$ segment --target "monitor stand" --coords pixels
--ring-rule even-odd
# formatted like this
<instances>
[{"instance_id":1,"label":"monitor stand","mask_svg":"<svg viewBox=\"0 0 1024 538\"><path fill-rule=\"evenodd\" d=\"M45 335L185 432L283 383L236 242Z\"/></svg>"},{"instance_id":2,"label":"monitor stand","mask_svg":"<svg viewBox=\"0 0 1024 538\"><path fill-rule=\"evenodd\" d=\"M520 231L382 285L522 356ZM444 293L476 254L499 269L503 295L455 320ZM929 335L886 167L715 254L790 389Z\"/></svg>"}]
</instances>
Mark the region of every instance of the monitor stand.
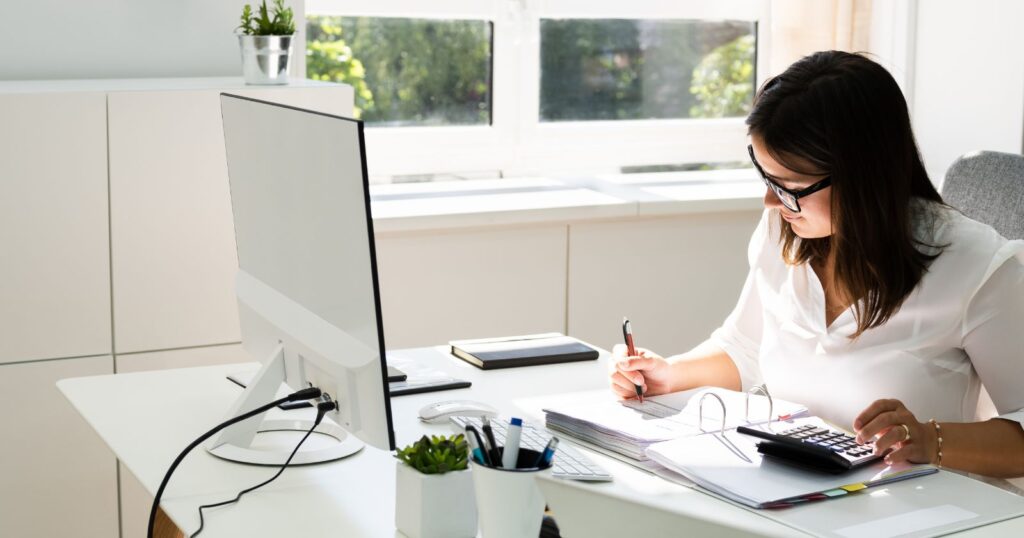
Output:
<instances>
[{"instance_id":1,"label":"monitor stand","mask_svg":"<svg viewBox=\"0 0 1024 538\"><path fill-rule=\"evenodd\" d=\"M286 462L301 437L289 435L287 443L273 443L265 448L258 435L285 431L306 432L313 427L313 420L293 419L263 420L265 412L251 418L229 426L214 436L206 448L212 454L223 459L247 464L280 466ZM313 436L320 435L315 447L311 437L290 461L292 465L312 464L336 460L355 454L363 448L364 443L340 426L326 418L314 431ZM283 344L276 347L270 359L263 362L263 366L254 376L228 413L228 418L235 417L276 399L278 391L285 379L285 356ZM320 446L326 438L328 446ZM312 447L306 449L307 442Z\"/></svg>"}]
</instances>

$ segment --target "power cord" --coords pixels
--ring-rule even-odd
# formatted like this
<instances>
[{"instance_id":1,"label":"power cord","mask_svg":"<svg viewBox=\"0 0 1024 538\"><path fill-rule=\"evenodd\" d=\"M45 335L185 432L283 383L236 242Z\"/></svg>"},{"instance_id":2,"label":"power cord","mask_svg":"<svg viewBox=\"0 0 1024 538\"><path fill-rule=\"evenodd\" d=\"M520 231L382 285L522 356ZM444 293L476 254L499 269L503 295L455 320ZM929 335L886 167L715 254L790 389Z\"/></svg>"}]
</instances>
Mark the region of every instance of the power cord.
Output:
<instances>
[{"instance_id":1,"label":"power cord","mask_svg":"<svg viewBox=\"0 0 1024 538\"><path fill-rule=\"evenodd\" d=\"M155 495L149 516L147 537L153 537L156 514L163 494L172 474L187 455L191 451L203 442L225 428L232 425L267 411L282 403L286 402L315 399L321 396L320 388L311 387L296 392L221 423L192 442L178 455L167 471ZM335 402L326 402L333 405Z\"/></svg>"},{"instance_id":2,"label":"power cord","mask_svg":"<svg viewBox=\"0 0 1024 538\"><path fill-rule=\"evenodd\" d=\"M241 491L233 499L213 504L203 505L199 507L200 526L189 538L194 538L200 534L204 527L204 522L203 509L223 506L237 502L245 494L255 490L273 481L281 475L288 466L296 453L318 425L320 424L326 413L336 408L337 404L333 401L322 402L317 405L318 413L313 425L304 435L283 465L279 469L276 474L267 480L261 483Z\"/></svg>"}]
</instances>

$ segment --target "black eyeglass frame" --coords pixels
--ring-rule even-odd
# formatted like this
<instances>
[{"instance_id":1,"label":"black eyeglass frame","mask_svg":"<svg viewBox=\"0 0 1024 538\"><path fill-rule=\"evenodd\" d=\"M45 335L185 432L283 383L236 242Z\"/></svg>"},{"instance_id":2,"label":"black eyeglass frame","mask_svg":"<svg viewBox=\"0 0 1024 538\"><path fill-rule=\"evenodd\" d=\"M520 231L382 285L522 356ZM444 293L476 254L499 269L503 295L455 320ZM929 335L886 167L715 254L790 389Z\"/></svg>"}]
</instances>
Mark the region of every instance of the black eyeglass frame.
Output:
<instances>
[{"instance_id":1,"label":"black eyeglass frame","mask_svg":"<svg viewBox=\"0 0 1024 538\"><path fill-rule=\"evenodd\" d=\"M780 185L768 177L755 158L752 145L748 145L748 153L753 164L768 188L772 190L781 203L789 210L797 213L801 212L798 200L802 198L831 186L831 176L827 176L821 180L805 188L797 190L788 189Z\"/></svg>"}]
</instances>

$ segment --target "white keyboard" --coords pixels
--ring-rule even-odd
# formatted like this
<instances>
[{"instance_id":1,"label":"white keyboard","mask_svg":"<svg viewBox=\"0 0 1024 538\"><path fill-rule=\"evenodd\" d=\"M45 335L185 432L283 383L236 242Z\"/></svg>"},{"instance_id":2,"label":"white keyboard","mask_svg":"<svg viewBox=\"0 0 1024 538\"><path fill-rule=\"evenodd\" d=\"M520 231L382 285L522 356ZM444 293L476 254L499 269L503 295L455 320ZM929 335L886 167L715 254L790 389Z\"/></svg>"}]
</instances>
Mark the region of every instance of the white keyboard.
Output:
<instances>
[{"instance_id":1,"label":"white keyboard","mask_svg":"<svg viewBox=\"0 0 1024 538\"><path fill-rule=\"evenodd\" d=\"M557 478L584 481L611 481L612 477L608 472L593 462L586 456L574 448L563 443L558 446L553 463L552 476ZM539 430L528 424L524 424L521 435L520 446L542 453L552 435L543 430ZM496 419L491 421L492 432L498 445L504 445L506 432L506 422ZM473 425L479 429L483 426L480 417L474 417L454 416L450 420L462 430L468 425Z\"/></svg>"}]
</instances>

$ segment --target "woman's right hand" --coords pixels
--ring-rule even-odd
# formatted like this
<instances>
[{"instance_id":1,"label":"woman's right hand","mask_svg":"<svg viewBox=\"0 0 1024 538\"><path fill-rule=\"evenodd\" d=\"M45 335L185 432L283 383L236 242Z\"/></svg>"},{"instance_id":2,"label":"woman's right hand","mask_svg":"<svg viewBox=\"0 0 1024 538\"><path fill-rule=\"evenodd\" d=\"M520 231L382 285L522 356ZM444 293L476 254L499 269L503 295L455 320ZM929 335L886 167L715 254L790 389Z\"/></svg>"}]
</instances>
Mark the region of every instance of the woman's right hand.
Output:
<instances>
[{"instance_id":1,"label":"woman's right hand","mask_svg":"<svg viewBox=\"0 0 1024 538\"><path fill-rule=\"evenodd\" d=\"M637 398L636 394L635 385L642 385L644 396L650 396L672 392L673 379L673 370L671 364L662 357L651 351L640 347L635 348L637 355L633 356L627 356L627 349L625 345L620 344L613 347L613 356L614 366L610 374L610 380L612 391L618 396L623 399Z\"/></svg>"}]
</instances>

